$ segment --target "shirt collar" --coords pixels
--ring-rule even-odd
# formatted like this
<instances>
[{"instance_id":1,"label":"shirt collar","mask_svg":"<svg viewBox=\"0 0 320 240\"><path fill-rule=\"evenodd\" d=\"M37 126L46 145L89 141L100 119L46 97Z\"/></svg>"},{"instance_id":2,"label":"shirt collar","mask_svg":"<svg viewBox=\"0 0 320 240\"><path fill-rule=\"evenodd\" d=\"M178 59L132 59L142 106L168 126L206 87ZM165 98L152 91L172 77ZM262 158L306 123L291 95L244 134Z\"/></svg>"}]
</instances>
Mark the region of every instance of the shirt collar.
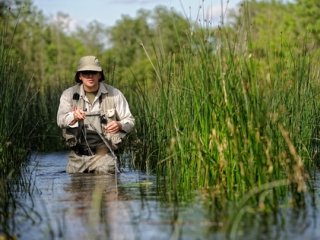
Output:
<instances>
[{"instance_id":1,"label":"shirt collar","mask_svg":"<svg viewBox=\"0 0 320 240\"><path fill-rule=\"evenodd\" d=\"M107 94L108 92L108 91L105 84L104 84L100 82L100 84L98 94Z\"/></svg>"}]
</instances>

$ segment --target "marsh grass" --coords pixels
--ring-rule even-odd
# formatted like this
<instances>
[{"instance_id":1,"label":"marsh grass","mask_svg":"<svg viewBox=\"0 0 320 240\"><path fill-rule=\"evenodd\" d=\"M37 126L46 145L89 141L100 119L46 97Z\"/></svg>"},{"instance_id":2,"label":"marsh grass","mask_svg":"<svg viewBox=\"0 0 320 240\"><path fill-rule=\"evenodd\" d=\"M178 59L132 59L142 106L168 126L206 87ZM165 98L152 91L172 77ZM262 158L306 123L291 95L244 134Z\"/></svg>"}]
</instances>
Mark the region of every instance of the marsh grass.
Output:
<instances>
[{"instance_id":1,"label":"marsh grass","mask_svg":"<svg viewBox=\"0 0 320 240\"><path fill-rule=\"evenodd\" d=\"M51 149L55 148L59 145L57 139L57 131L53 128L53 124L48 124L51 117L56 110L52 106L58 98L52 93L51 97L44 91L40 91L40 86L35 86L32 77L28 75L24 69L25 63L22 56L18 56L16 52L10 44L8 46L8 39L13 38L8 32L6 26L2 26L0 40L0 134L0 232L9 238L15 235L17 218L34 221L34 219L42 219L32 209L16 198L20 194L30 196L32 189L32 184L25 171L31 152L44 149L45 145L52 144ZM50 139L49 135L53 136L54 141L48 142Z\"/></svg>"},{"instance_id":2,"label":"marsh grass","mask_svg":"<svg viewBox=\"0 0 320 240\"><path fill-rule=\"evenodd\" d=\"M143 116L145 131L141 133L143 144L149 151L145 158L158 167L158 174L166 178L169 189L188 195L187 192L202 189L210 192L209 197L238 202L248 193L252 193L246 203L266 207L276 208L283 197L290 195L298 201L300 194L307 190L308 168L313 166L310 143L316 125L318 102L315 92L318 87L314 78L315 64L309 51L303 46L284 48L285 42L279 44L277 51L284 54L274 54L262 59L256 54L248 36L246 41L239 41L240 37L231 38L227 28L210 29L201 28L189 33L189 45L181 45L177 52L154 58L150 57L151 53L146 55L157 73L155 90L151 93L140 94L139 111ZM250 191L254 189L261 187L261 191ZM264 188L268 189L268 194L264 194ZM274 184L278 182L287 184ZM166 64L155 64L159 62Z\"/></svg>"},{"instance_id":3,"label":"marsh grass","mask_svg":"<svg viewBox=\"0 0 320 240\"><path fill-rule=\"evenodd\" d=\"M5 33L3 33L0 48L0 79L1 83L0 94L0 165L1 172L0 177L0 210L1 208L0 222L1 232L8 236L12 236L15 228L14 220L13 216L19 206L18 202L14 201L14 193L17 186L23 186L22 182L18 180L23 163L29 154L25 136L27 131L29 133L25 119L26 114L30 107L34 97L30 93L27 82L24 78L23 72L18 60L11 53L10 49L5 46L4 41Z\"/></svg>"}]
</instances>

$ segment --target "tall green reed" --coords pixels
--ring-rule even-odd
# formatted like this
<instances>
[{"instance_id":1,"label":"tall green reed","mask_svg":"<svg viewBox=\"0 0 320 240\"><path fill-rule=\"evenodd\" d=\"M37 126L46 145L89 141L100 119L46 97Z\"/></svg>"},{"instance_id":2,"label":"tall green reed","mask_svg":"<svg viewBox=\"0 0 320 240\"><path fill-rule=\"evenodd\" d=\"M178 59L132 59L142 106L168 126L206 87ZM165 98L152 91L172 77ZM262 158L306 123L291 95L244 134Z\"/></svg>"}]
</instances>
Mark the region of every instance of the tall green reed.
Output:
<instances>
[{"instance_id":1,"label":"tall green reed","mask_svg":"<svg viewBox=\"0 0 320 240\"><path fill-rule=\"evenodd\" d=\"M315 83L310 75L312 63L308 51L298 51L292 48L292 52L286 52L287 59L279 55L271 56L267 59L261 59L254 54L254 50L249 40L238 42L230 39L228 30L222 28L215 31L211 29L200 29L189 37L189 44L181 45L177 52L161 59L148 57L154 67L156 61L167 64L155 67L157 74L157 85L153 93L144 95L139 112L144 113L145 127L149 130L147 138L149 146L153 146L158 158L153 159L159 168L159 173L168 179L172 188L182 191L202 188L210 190L214 196L235 200L247 193L250 189L283 180L296 192L303 192L306 188L306 173L305 166L312 166L309 144L314 127L314 120L318 104L314 95ZM265 201L272 202L277 197L271 194ZM274 191L285 193L285 187ZM266 60L271 64L265 67Z\"/></svg>"},{"instance_id":2,"label":"tall green reed","mask_svg":"<svg viewBox=\"0 0 320 240\"><path fill-rule=\"evenodd\" d=\"M55 131L50 124L51 117L55 122L56 109L51 107L54 101L58 101L58 97L51 95L47 95L51 92L40 91L40 87L35 85L31 76L24 68L25 64L23 54L18 55L11 41L15 32L10 30L12 23L2 18L0 42L0 80L1 84L0 91L0 193L0 232L9 237L15 236L16 228L16 219L17 215L23 218L33 221L34 212L26 207L20 200L16 199L19 194L31 194L32 186L25 168L32 151L43 149L51 143L56 148L58 142ZM50 133L55 136L50 138Z\"/></svg>"},{"instance_id":3,"label":"tall green reed","mask_svg":"<svg viewBox=\"0 0 320 240\"><path fill-rule=\"evenodd\" d=\"M1 155L2 172L5 176L10 173L10 170L14 170L14 167L19 164L20 159L26 156L27 152L28 141L26 135L31 131L27 127L27 122L25 118L31 106L37 92L32 92L28 84L28 80L24 74L21 63L19 61L15 56L10 55L10 49L8 50L5 45L0 45L0 52L1 57L0 66L0 77L2 86L0 92L1 109L0 110L1 117L0 118L0 139L1 147L0 151Z\"/></svg>"},{"instance_id":4,"label":"tall green reed","mask_svg":"<svg viewBox=\"0 0 320 240\"><path fill-rule=\"evenodd\" d=\"M22 184L18 180L21 169L29 153L29 148L28 135L31 131L27 127L28 125L25 117L31 106L36 92L31 92L24 74L22 66L18 59L12 53L9 47L5 45L5 32L3 32L1 37L0 52L0 80L1 84L0 93L0 167L0 207L1 211L0 218L0 225L1 231L7 236L12 236L15 228L13 216L18 204L14 199L14 192L17 186Z\"/></svg>"}]
</instances>

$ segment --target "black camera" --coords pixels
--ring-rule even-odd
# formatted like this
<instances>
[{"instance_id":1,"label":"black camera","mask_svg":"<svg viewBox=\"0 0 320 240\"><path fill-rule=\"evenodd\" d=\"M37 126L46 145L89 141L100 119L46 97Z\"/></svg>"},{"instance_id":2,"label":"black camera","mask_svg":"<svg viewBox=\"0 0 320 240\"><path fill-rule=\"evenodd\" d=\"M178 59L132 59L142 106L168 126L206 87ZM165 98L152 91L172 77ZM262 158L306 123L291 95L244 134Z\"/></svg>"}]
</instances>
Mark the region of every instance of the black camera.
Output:
<instances>
[{"instance_id":1,"label":"black camera","mask_svg":"<svg viewBox=\"0 0 320 240\"><path fill-rule=\"evenodd\" d=\"M107 124L107 117L106 119L105 115L101 115L100 118L101 123L103 124Z\"/></svg>"}]
</instances>

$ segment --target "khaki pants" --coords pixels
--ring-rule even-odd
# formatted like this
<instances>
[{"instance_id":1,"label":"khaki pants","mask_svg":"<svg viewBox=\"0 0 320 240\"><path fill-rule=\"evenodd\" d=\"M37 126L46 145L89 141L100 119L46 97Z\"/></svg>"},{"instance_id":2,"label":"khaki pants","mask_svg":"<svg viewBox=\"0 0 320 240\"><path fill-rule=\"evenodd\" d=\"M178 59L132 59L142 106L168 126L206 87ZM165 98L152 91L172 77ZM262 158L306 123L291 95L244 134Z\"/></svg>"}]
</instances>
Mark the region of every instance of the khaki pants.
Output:
<instances>
[{"instance_id":1,"label":"khaki pants","mask_svg":"<svg viewBox=\"0 0 320 240\"><path fill-rule=\"evenodd\" d=\"M71 151L69 155L68 163L66 169L67 173L72 173L93 172L99 174L114 174L116 170L115 165L116 163L118 167L118 160L114 159L110 152L104 151L99 151L94 155L91 156L81 155L76 154L74 151Z\"/></svg>"}]
</instances>

